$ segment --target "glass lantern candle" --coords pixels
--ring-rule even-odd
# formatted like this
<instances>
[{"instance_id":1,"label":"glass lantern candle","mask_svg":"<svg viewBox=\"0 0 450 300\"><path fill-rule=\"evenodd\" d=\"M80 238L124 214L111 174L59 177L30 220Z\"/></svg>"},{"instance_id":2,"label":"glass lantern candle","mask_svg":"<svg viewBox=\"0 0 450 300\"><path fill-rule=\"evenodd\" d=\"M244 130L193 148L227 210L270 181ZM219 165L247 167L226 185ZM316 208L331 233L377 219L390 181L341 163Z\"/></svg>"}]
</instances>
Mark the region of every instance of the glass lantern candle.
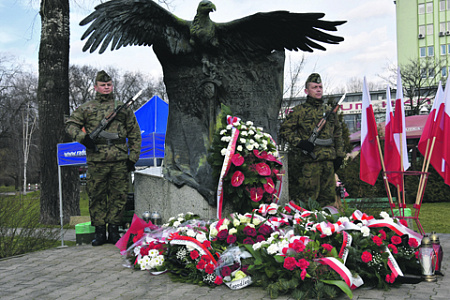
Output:
<instances>
[{"instance_id":1,"label":"glass lantern candle","mask_svg":"<svg viewBox=\"0 0 450 300\"><path fill-rule=\"evenodd\" d=\"M424 280L428 282L432 282L436 281L435 269L436 263L436 255L432 245L431 240L426 234L422 240L419 250L419 259L422 269L422 276Z\"/></svg>"}]
</instances>

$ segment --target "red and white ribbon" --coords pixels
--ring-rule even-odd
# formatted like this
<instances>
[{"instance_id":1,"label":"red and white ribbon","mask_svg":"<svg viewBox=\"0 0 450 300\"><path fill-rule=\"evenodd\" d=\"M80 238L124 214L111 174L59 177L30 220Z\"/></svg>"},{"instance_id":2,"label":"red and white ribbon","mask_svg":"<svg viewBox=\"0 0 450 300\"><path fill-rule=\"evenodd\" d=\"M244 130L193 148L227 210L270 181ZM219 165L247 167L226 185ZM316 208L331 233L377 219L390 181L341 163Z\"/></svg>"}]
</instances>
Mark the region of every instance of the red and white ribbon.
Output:
<instances>
[{"instance_id":1,"label":"red and white ribbon","mask_svg":"<svg viewBox=\"0 0 450 300\"><path fill-rule=\"evenodd\" d=\"M232 131L231 138L228 144L227 149L221 171L218 185L217 194L217 218L221 220L223 201L223 179L226 175L230 167L231 163L231 158L235 152L236 147L236 143L239 135L239 130L233 125L240 120L238 117L227 116L227 121L228 125L232 125Z\"/></svg>"},{"instance_id":2,"label":"red and white ribbon","mask_svg":"<svg viewBox=\"0 0 450 300\"><path fill-rule=\"evenodd\" d=\"M322 258L319 258L315 260L322 264L327 265L339 274L345 282L351 289L355 289L362 285L364 283L362 279L358 276L357 277L353 277L349 269L343 264L340 261L333 257L326 257Z\"/></svg>"}]
</instances>

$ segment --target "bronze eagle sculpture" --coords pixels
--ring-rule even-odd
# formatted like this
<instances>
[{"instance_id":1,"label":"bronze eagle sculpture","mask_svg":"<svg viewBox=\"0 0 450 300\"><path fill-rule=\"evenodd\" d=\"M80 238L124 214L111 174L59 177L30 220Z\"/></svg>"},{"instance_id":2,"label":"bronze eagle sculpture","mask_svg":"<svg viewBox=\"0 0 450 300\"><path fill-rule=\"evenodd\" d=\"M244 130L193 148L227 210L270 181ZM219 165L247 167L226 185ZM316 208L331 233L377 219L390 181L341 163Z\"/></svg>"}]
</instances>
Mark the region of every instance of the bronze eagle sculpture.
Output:
<instances>
[{"instance_id":1,"label":"bronze eagle sculpture","mask_svg":"<svg viewBox=\"0 0 450 300\"><path fill-rule=\"evenodd\" d=\"M195 17L190 21L179 18L151 0L114 0L98 5L92 13L79 23L83 26L91 23L83 35L82 40L88 38L82 50L93 52L100 47L99 53L103 53L109 46L113 50L132 45L152 47L163 68L164 80L169 99L169 113L165 144L164 177L178 186L186 184L196 189L212 206L215 202L215 193L218 183L213 181L207 158L216 119L222 104L229 106L234 115L261 127L277 139L278 117L282 99L285 50L313 52L314 49L326 50L320 43L337 44L344 39L326 32L335 30L346 21L325 21L323 13L293 13L286 11L258 13L225 23L212 22L209 15L217 9L211 1L204 0L199 3Z\"/></svg>"}]
</instances>

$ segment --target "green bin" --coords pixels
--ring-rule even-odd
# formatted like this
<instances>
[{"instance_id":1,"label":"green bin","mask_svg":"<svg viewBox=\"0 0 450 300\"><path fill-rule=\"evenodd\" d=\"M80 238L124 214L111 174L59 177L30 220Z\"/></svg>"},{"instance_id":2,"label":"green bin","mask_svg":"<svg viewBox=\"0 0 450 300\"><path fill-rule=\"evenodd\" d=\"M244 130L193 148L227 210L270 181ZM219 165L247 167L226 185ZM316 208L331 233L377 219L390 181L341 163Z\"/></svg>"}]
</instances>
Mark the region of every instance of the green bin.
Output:
<instances>
[{"instance_id":1,"label":"green bin","mask_svg":"<svg viewBox=\"0 0 450 300\"><path fill-rule=\"evenodd\" d=\"M77 245L86 244L90 244L95 237L95 227L91 226L91 222L84 222L86 223L82 223L75 225L76 239L76 243Z\"/></svg>"},{"instance_id":2,"label":"green bin","mask_svg":"<svg viewBox=\"0 0 450 300\"><path fill-rule=\"evenodd\" d=\"M411 209L409 208L404 208L404 217L410 217L412 216ZM404 220L406 220L409 228L412 229L413 229L413 226L412 219L408 218ZM399 209L393 209L394 216L400 216L401 214L401 210Z\"/></svg>"}]
</instances>

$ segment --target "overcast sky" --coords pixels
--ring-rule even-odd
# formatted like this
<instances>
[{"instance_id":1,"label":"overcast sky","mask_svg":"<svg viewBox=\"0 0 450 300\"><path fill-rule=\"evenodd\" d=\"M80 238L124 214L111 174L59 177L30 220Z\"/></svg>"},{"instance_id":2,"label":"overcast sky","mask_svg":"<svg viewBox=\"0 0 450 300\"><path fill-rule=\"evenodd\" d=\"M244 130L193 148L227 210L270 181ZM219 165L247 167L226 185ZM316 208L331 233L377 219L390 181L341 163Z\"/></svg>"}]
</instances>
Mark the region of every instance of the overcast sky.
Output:
<instances>
[{"instance_id":1,"label":"overcast sky","mask_svg":"<svg viewBox=\"0 0 450 300\"><path fill-rule=\"evenodd\" d=\"M319 72L328 86L336 87L345 84L351 78L366 78L371 82L380 82L379 74L387 73L387 66L396 64L396 40L395 7L393 0L230 0L213 0L217 8L216 12L210 14L212 20L218 22L226 22L259 12L282 10L301 13L310 12L325 12L324 20L347 20L346 24L339 26L336 34L344 37L345 41L337 45L324 45L328 51L317 51L305 54L306 64L301 77L302 83L311 72ZM96 52L92 54L81 51L84 42L79 39L88 26L81 27L77 24L102 1L96 0L71 0L71 13L70 64L89 65L100 69L110 66L129 71L138 71L156 77L162 76L162 69L151 48L139 46L128 47L113 51L108 50L100 55ZM0 56L14 56L20 62L27 64L31 69L36 71L39 45L40 31L39 0L0 0ZM171 0L170 10L176 15L184 19L193 20L199 0ZM303 53L287 52L287 57L296 62Z\"/></svg>"}]
</instances>

